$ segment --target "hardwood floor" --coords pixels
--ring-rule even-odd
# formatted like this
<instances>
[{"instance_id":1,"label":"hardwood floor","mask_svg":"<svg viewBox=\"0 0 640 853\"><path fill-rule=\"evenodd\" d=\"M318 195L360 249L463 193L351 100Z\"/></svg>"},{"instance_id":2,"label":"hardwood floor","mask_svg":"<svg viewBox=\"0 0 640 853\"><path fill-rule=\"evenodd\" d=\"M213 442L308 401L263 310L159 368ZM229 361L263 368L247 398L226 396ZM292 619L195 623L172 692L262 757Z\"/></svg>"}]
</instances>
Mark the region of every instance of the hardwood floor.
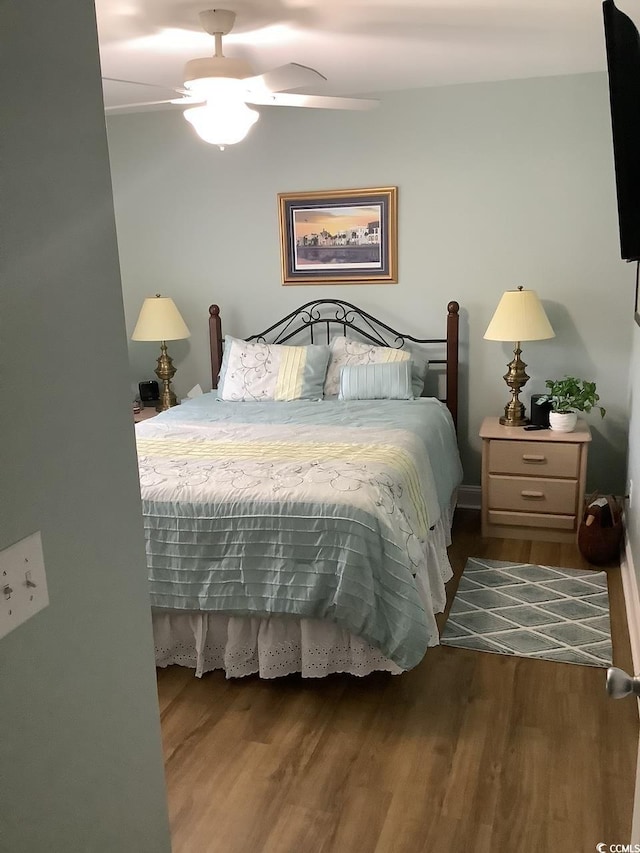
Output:
<instances>
[{"instance_id":1,"label":"hardwood floor","mask_svg":"<svg viewBox=\"0 0 640 853\"><path fill-rule=\"evenodd\" d=\"M598 842L628 843L630 837L638 739L637 704L631 699L613 701L606 696L604 669L439 647L429 650L419 667L398 677L378 673L363 679L340 675L321 680L284 679L227 681L218 671L196 680L191 670L175 667L157 672L174 853L486 853L591 853ZM457 511L450 557L456 574L447 591L449 603L468 555L577 568L590 568L573 545L480 538L478 513ZM619 567L611 566L609 576L614 664L632 670Z\"/></svg>"}]
</instances>

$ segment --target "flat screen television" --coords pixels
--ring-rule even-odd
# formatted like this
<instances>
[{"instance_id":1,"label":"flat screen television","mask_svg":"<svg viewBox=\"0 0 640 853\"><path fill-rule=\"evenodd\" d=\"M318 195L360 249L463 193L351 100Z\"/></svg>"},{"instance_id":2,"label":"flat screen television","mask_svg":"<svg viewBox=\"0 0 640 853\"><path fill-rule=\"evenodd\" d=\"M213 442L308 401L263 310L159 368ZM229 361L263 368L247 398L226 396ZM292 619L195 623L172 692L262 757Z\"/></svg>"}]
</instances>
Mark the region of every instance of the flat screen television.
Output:
<instances>
[{"instance_id":1,"label":"flat screen television","mask_svg":"<svg viewBox=\"0 0 640 853\"><path fill-rule=\"evenodd\" d=\"M603 10L613 142L621 255L624 260L640 261L640 35L633 21L614 5L613 0L603 0Z\"/></svg>"}]
</instances>

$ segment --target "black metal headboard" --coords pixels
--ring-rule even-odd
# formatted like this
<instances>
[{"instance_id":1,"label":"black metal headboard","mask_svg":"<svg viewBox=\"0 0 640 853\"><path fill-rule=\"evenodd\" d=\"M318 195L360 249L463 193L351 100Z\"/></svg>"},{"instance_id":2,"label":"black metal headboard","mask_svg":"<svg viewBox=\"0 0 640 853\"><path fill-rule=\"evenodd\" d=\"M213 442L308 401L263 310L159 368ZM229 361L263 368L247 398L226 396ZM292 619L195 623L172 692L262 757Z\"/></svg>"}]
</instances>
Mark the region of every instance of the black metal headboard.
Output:
<instances>
[{"instance_id":1,"label":"black metal headboard","mask_svg":"<svg viewBox=\"0 0 640 853\"><path fill-rule=\"evenodd\" d=\"M458 354L459 304L455 301L449 302L447 307L446 336L437 338L418 338L407 333L402 333L349 302L336 299L318 299L304 304L260 333L250 336L245 340L282 344L304 334L311 343L329 343L333 332L346 335L348 330L377 345L401 349L408 342L420 345L441 345L442 355L435 358L429 357L429 365L445 365L446 389L443 400L450 410L455 424L457 424L458 392ZM216 389L222 358L222 336L220 310L217 305L211 305L209 311L212 375L212 387Z\"/></svg>"}]
</instances>

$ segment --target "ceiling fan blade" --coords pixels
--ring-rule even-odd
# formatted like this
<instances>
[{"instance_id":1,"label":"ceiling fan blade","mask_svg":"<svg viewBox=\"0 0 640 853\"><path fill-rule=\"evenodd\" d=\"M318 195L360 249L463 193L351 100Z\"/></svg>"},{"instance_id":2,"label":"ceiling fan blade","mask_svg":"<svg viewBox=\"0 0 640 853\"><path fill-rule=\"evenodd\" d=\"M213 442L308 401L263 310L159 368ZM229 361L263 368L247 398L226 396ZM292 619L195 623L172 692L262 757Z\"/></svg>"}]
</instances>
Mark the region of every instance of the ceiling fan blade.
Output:
<instances>
[{"instance_id":1,"label":"ceiling fan blade","mask_svg":"<svg viewBox=\"0 0 640 853\"><path fill-rule=\"evenodd\" d=\"M104 81L111 82L127 84L139 86L143 86L157 89L160 88L164 88L156 84L139 81L135 81L124 79L119 78L115 78L103 76L101 79ZM172 88L171 86L166 88Z\"/></svg>"},{"instance_id":2,"label":"ceiling fan blade","mask_svg":"<svg viewBox=\"0 0 640 853\"><path fill-rule=\"evenodd\" d=\"M175 91L177 94L186 95L190 93L184 88L178 88L171 86L164 86L164 85L118 78L115 78L103 76L100 80L107 82L120 83L130 85L141 86L149 88L162 89L165 91Z\"/></svg>"},{"instance_id":3,"label":"ceiling fan blade","mask_svg":"<svg viewBox=\"0 0 640 853\"><path fill-rule=\"evenodd\" d=\"M244 99L248 103L260 105L267 105L301 107L323 109L354 110L369 110L378 106L380 101L372 99L362 99L283 93L271 94L267 93L263 95L252 93Z\"/></svg>"},{"instance_id":4,"label":"ceiling fan blade","mask_svg":"<svg viewBox=\"0 0 640 853\"><path fill-rule=\"evenodd\" d=\"M110 115L119 114L125 114L133 112L148 111L178 108L188 106L196 105L204 103L203 99L199 98L181 98L146 102L142 102L105 107L105 113Z\"/></svg>"},{"instance_id":5,"label":"ceiling fan blade","mask_svg":"<svg viewBox=\"0 0 640 853\"><path fill-rule=\"evenodd\" d=\"M276 68L251 78L247 78L244 82L252 89L254 85L261 89L265 88L270 92L278 92L306 87L326 81L326 77L316 70L297 63L290 63Z\"/></svg>"}]
</instances>

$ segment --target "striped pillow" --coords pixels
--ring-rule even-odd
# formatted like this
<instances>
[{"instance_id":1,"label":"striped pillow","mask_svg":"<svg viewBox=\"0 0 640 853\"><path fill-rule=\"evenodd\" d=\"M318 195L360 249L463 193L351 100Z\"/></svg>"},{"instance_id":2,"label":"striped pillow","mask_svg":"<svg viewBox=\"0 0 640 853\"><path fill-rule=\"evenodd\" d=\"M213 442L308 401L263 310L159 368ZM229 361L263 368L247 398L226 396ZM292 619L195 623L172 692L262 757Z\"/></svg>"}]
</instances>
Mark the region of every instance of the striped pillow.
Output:
<instances>
[{"instance_id":1,"label":"striped pillow","mask_svg":"<svg viewBox=\"0 0 640 853\"><path fill-rule=\"evenodd\" d=\"M343 367L379 363L395 363L410 360L411 356L407 351L348 339L342 335L333 339L330 345L331 353L324 386L324 398L338 397L340 382L340 373Z\"/></svg>"},{"instance_id":2,"label":"striped pillow","mask_svg":"<svg viewBox=\"0 0 640 853\"><path fill-rule=\"evenodd\" d=\"M340 375L340 382L339 399L344 400L400 399L404 400L413 398L411 361L406 360L401 362L385 363L377 363L355 366L346 366L342 368Z\"/></svg>"},{"instance_id":3,"label":"striped pillow","mask_svg":"<svg viewBox=\"0 0 640 853\"><path fill-rule=\"evenodd\" d=\"M287 401L301 399L322 399L323 387L329 356L329 347L321 345L290 346L248 342L226 335L223 359L219 376L217 396L218 400L239 402L254 401Z\"/></svg>"}]
</instances>

